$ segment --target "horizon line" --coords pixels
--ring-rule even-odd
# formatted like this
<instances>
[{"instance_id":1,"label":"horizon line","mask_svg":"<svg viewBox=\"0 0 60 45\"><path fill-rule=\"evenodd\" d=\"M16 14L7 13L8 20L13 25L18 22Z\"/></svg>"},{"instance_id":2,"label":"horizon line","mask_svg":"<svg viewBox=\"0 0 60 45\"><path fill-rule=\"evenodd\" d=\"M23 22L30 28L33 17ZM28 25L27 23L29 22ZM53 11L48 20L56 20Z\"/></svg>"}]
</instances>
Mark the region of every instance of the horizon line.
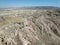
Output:
<instances>
[{"instance_id":1,"label":"horizon line","mask_svg":"<svg viewBox=\"0 0 60 45\"><path fill-rule=\"evenodd\" d=\"M17 7L0 7L1 8L23 8L26 7L24 8L35 7L56 7L60 8L60 6L21 6Z\"/></svg>"}]
</instances>

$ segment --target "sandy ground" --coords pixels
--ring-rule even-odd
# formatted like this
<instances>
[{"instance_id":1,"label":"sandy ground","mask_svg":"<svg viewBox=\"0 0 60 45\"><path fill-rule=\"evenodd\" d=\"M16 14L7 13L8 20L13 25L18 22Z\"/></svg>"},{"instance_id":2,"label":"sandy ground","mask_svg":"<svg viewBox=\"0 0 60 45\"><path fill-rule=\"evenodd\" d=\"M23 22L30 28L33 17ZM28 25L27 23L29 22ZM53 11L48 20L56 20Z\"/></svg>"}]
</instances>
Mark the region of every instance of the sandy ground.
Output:
<instances>
[{"instance_id":1,"label":"sandy ground","mask_svg":"<svg viewBox=\"0 0 60 45\"><path fill-rule=\"evenodd\" d=\"M16 10L18 9L13 10L15 9L11 9L9 10L3 10L1 11L0 9L0 45L60 45L60 11L58 10L44 10L46 9L42 10L41 9L39 10L31 10L27 9L21 10L23 9Z\"/></svg>"}]
</instances>

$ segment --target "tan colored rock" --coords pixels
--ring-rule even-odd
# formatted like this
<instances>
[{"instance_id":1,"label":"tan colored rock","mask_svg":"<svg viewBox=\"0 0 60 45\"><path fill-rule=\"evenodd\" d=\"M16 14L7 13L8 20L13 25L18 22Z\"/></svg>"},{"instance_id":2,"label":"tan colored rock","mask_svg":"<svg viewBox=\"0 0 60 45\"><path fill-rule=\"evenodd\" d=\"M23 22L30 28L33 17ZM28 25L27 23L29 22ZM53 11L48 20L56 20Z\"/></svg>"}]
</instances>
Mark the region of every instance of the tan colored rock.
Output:
<instances>
[{"instance_id":1,"label":"tan colored rock","mask_svg":"<svg viewBox=\"0 0 60 45\"><path fill-rule=\"evenodd\" d=\"M0 15L0 45L60 45L60 13L58 11L54 10L30 10L26 9L28 10L15 10L17 11L13 10L7 11L6 12L2 12Z\"/></svg>"}]
</instances>

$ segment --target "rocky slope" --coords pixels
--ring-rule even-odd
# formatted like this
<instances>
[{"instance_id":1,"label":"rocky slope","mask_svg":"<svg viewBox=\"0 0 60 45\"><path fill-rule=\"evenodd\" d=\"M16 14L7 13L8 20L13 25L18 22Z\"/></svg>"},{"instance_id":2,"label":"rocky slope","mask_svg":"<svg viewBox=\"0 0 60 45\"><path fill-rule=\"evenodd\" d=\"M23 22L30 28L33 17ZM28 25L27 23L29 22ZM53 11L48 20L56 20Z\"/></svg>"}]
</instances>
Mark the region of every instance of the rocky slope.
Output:
<instances>
[{"instance_id":1,"label":"rocky slope","mask_svg":"<svg viewBox=\"0 0 60 45\"><path fill-rule=\"evenodd\" d=\"M4 10L0 11L0 45L60 45L60 11L58 10L49 10L45 9L41 10L43 9L38 10L37 8L37 10L33 9L35 10L31 9L18 9L20 10L16 9L12 9L8 10Z\"/></svg>"}]
</instances>

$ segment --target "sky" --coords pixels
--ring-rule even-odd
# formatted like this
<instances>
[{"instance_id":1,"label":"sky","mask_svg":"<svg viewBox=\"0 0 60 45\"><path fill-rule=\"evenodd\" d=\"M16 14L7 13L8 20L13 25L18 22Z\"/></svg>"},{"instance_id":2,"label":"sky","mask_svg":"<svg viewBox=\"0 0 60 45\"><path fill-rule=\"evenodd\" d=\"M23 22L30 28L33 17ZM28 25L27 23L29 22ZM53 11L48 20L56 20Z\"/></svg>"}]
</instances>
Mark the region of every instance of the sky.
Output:
<instances>
[{"instance_id":1,"label":"sky","mask_svg":"<svg viewBox=\"0 0 60 45\"><path fill-rule=\"evenodd\" d=\"M60 7L60 0L0 0L0 8L13 7L21 7L34 6L53 6Z\"/></svg>"}]
</instances>

